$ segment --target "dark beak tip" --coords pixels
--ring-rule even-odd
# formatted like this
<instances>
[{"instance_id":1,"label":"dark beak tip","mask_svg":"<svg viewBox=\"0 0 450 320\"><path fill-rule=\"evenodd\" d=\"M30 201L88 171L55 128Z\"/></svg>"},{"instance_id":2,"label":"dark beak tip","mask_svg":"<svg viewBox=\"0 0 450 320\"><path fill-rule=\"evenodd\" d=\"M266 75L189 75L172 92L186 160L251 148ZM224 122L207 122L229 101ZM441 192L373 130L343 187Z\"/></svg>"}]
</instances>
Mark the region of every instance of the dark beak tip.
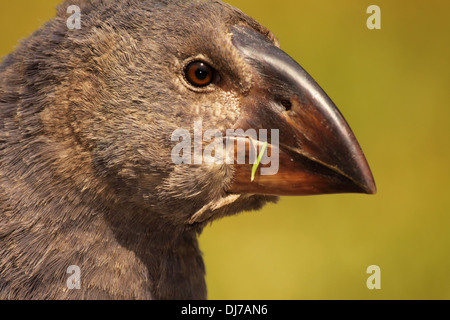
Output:
<instances>
[{"instance_id":1,"label":"dark beak tip","mask_svg":"<svg viewBox=\"0 0 450 320\"><path fill-rule=\"evenodd\" d=\"M377 188L374 182L372 181L364 184L357 184L358 191L356 193L371 195L376 195L378 191L377 192Z\"/></svg>"},{"instance_id":2,"label":"dark beak tip","mask_svg":"<svg viewBox=\"0 0 450 320\"><path fill-rule=\"evenodd\" d=\"M373 195L377 194L377 188L373 174L370 168L366 158L363 153L358 143L354 137L354 142L357 146L358 144L357 161L353 162L353 173L349 172L349 176L354 183L358 186L363 194ZM351 163L347 163L347 168L352 165Z\"/></svg>"},{"instance_id":3,"label":"dark beak tip","mask_svg":"<svg viewBox=\"0 0 450 320\"><path fill-rule=\"evenodd\" d=\"M361 151L362 161L358 163L359 170L357 171L358 173L351 178L356 185L358 185L361 190L361 194L362 193L370 195L374 195L377 194L377 187L371 170L364 156Z\"/></svg>"},{"instance_id":4,"label":"dark beak tip","mask_svg":"<svg viewBox=\"0 0 450 320\"><path fill-rule=\"evenodd\" d=\"M371 195L376 195L378 191L377 188L376 184L372 175L371 173L370 178L368 178L366 183L364 187L365 187L366 194Z\"/></svg>"}]
</instances>

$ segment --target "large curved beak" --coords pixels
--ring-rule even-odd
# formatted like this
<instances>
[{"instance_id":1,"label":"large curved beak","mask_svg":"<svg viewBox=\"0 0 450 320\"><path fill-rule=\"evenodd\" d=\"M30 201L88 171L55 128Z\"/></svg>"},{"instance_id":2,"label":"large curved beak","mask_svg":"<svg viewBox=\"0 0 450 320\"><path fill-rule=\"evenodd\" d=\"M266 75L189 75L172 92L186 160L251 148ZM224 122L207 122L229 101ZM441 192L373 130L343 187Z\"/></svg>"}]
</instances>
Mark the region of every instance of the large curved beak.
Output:
<instances>
[{"instance_id":1,"label":"large curved beak","mask_svg":"<svg viewBox=\"0 0 450 320\"><path fill-rule=\"evenodd\" d=\"M235 127L245 132L267 130L267 138L246 138L245 151L248 160L254 148L257 156L263 149L264 141L268 142L267 148L260 163L233 164L235 173L233 182L227 191L234 194L305 195L340 193L362 193L373 194L377 192L372 174L364 155L353 133L345 120L332 101L305 70L289 56L258 32L243 26L236 26L231 29L233 43L252 70L252 88L241 100L241 115Z\"/></svg>"}]
</instances>

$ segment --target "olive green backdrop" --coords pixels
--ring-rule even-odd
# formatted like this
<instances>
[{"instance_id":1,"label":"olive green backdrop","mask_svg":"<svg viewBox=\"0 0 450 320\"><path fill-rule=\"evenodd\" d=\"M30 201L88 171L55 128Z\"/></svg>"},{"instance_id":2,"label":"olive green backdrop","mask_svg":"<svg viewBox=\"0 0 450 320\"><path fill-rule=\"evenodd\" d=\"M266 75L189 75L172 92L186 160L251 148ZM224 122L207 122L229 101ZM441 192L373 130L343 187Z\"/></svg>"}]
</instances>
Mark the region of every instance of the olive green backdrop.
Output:
<instances>
[{"instance_id":1,"label":"olive green backdrop","mask_svg":"<svg viewBox=\"0 0 450 320\"><path fill-rule=\"evenodd\" d=\"M445 1L329 0L278 0L229 0L235 5L273 31L280 41L282 48L297 60L317 81L335 102L352 127L371 165L379 190L377 196L347 195L282 198L278 205L269 205L263 210L221 220L206 228L201 238L201 246L205 257L209 299L450 299L450 169L449 73L450 45L450 3ZM0 57L10 53L19 40L27 36L54 15L54 8L58 0L1 1L0 6ZM366 267L377 264L381 269L381 290L369 290L366 286ZM381 7L381 30L368 30L366 8L373 3Z\"/></svg>"}]
</instances>

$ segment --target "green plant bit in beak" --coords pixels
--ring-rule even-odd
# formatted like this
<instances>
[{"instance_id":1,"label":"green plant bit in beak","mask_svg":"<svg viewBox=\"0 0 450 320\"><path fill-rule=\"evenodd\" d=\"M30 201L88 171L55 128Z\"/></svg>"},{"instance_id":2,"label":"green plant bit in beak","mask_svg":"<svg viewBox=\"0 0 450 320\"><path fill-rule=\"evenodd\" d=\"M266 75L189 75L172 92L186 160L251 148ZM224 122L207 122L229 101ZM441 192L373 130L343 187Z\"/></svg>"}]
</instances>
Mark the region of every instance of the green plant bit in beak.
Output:
<instances>
[{"instance_id":1,"label":"green plant bit in beak","mask_svg":"<svg viewBox=\"0 0 450 320\"><path fill-rule=\"evenodd\" d=\"M251 182L253 182L255 178L255 175L260 163L263 156L267 148L268 144L267 140L263 145L262 149L261 150L255 163L253 164L251 178Z\"/></svg>"}]
</instances>

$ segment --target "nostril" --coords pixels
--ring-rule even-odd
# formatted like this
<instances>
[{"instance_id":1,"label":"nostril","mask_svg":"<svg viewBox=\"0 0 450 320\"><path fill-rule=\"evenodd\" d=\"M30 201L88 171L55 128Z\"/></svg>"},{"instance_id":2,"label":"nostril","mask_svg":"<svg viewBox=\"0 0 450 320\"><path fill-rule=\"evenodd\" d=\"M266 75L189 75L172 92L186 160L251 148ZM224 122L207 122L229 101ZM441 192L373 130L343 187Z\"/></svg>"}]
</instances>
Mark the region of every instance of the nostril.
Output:
<instances>
[{"instance_id":1,"label":"nostril","mask_svg":"<svg viewBox=\"0 0 450 320\"><path fill-rule=\"evenodd\" d=\"M292 104L290 100L286 99L282 99L280 102L282 106L287 110L285 111L290 111L292 108Z\"/></svg>"}]
</instances>

